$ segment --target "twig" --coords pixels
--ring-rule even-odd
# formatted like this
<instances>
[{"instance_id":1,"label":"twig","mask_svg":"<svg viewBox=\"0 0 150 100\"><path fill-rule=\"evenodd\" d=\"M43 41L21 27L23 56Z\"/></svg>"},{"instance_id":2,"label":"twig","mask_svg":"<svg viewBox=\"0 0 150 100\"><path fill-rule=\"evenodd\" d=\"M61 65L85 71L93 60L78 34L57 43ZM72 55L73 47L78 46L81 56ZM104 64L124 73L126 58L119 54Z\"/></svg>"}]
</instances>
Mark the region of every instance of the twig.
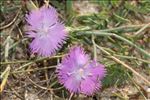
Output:
<instances>
[{"instance_id":1,"label":"twig","mask_svg":"<svg viewBox=\"0 0 150 100\"><path fill-rule=\"evenodd\" d=\"M31 83L32 83L36 86L44 90L48 90L52 91L62 89L63 87L62 85L62 87L51 89L53 88L44 87L39 85L31 79L28 77L27 77Z\"/></svg>"},{"instance_id":2,"label":"twig","mask_svg":"<svg viewBox=\"0 0 150 100\"><path fill-rule=\"evenodd\" d=\"M30 0L26 2L27 9L30 10L38 10L39 8L34 4L32 0Z\"/></svg>"},{"instance_id":3,"label":"twig","mask_svg":"<svg viewBox=\"0 0 150 100\"><path fill-rule=\"evenodd\" d=\"M140 93L144 98L146 100L147 100L147 99L143 93L139 88L134 79L133 80L128 72L127 74L132 82Z\"/></svg>"},{"instance_id":4,"label":"twig","mask_svg":"<svg viewBox=\"0 0 150 100\"><path fill-rule=\"evenodd\" d=\"M49 80L47 66L46 68L47 64L47 61L45 60L43 61L44 65L43 63L45 70L44 69L45 73L45 80ZM45 82L47 83L47 88L49 85L49 81ZM49 92L52 94L52 91ZM48 89L47 91L49 91ZM56 66L55 65L55 67L56 67Z\"/></svg>"},{"instance_id":5,"label":"twig","mask_svg":"<svg viewBox=\"0 0 150 100\"><path fill-rule=\"evenodd\" d=\"M10 73L11 68L10 65L7 65L6 69L5 70L1 75L0 77L3 79L1 84L0 85L0 92L2 92L6 84L8 77ZM10 43L10 38L11 40L10 36L8 36L6 41L5 50L5 55L4 53L5 57L5 61L8 61L9 50L8 50Z\"/></svg>"},{"instance_id":6,"label":"twig","mask_svg":"<svg viewBox=\"0 0 150 100\"><path fill-rule=\"evenodd\" d=\"M9 83L6 84L10 87L11 90L16 96L22 100L24 100L24 98L13 88L9 85Z\"/></svg>"},{"instance_id":7,"label":"twig","mask_svg":"<svg viewBox=\"0 0 150 100\"><path fill-rule=\"evenodd\" d=\"M51 57L46 57L40 58L34 61L32 61L19 67L20 68L16 69L16 71L20 70L30 65L35 63L36 62L48 59L57 58L64 56L65 54L64 55L60 55Z\"/></svg>"},{"instance_id":8,"label":"twig","mask_svg":"<svg viewBox=\"0 0 150 100\"><path fill-rule=\"evenodd\" d=\"M74 93L72 92L68 100L72 100L71 99Z\"/></svg>"},{"instance_id":9,"label":"twig","mask_svg":"<svg viewBox=\"0 0 150 100\"><path fill-rule=\"evenodd\" d=\"M15 71L11 72L11 74L22 73L31 72L36 71L49 69L54 68L56 68L56 66L48 66L50 67L37 68L27 70L19 71Z\"/></svg>"},{"instance_id":10,"label":"twig","mask_svg":"<svg viewBox=\"0 0 150 100\"><path fill-rule=\"evenodd\" d=\"M29 81L35 85L36 86L42 89L47 90L53 90L46 87L41 86L36 83L31 79L28 77Z\"/></svg>"},{"instance_id":11,"label":"twig","mask_svg":"<svg viewBox=\"0 0 150 100\"><path fill-rule=\"evenodd\" d=\"M142 76L132 68L128 65L123 62L117 58L113 56L108 52L101 47L96 44L97 48L98 48L106 54L110 56L110 58L111 58L125 67L138 76L143 80L149 85L150 85L150 83L147 79Z\"/></svg>"},{"instance_id":12,"label":"twig","mask_svg":"<svg viewBox=\"0 0 150 100\"><path fill-rule=\"evenodd\" d=\"M94 38L95 38L93 34L92 36L92 40L94 51L94 59L96 62L97 58L97 52L95 43Z\"/></svg>"},{"instance_id":13,"label":"twig","mask_svg":"<svg viewBox=\"0 0 150 100\"><path fill-rule=\"evenodd\" d=\"M10 73L10 67L9 64L3 73L2 73L0 77L3 79L1 84L0 85L0 94L2 92L6 84L8 77Z\"/></svg>"},{"instance_id":14,"label":"twig","mask_svg":"<svg viewBox=\"0 0 150 100\"><path fill-rule=\"evenodd\" d=\"M19 33L21 37L22 38L23 38L23 34L21 30L18 25L16 25L18 29Z\"/></svg>"},{"instance_id":15,"label":"twig","mask_svg":"<svg viewBox=\"0 0 150 100\"><path fill-rule=\"evenodd\" d=\"M150 23L149 23L145 25L141 28L141 29L136 32L135 35L135 36L139 35L137 36L142 35L140 33L147 28L150 27Z\"/></svg>"},{"instance_id":16,"label":"twig","mask_svg":"<svg viewBox=\"0 0 150 100\"><path fill-rule=\"evenodd\" d=\"M8 50L10 50L14 47L20 43L25 41L29 39L28 38L24 38L16 42L10 46L9 46ZM3 54L4 54L4 52L0 53Z\"/></svg>"},{"instance_id":17,"label":"twig","mask_svg":"<svg viewBox=\"0 0 150 100\"><path fill-rule=\"evenodd\" d=\"M4 62L0 62L0 66L1 65L13 64L24 63L31 62L27 60L28 61L24 60L25 61L21 60L23 61L10 61Z\"/></svg>"},{"instance_id":18,"label":"twig","mask_svg":"<svg viewBox=\"0 0 150 100\"><path fill-rule=\"evenodd\" d=\"M28 40L28 38L24 38L16 42L12 45L9 47L9 50L18 45L19 43L24 42Z\"/></svg>"},{"instance_id":19,"label":"twig","mask_svg":"<svg viewBox=\"0 0 150 100\"><path fill-rule=\"evenodd\" d=\"M5 59L5 61L8 61L9 49L11 37L9 35L6 40L5 51L4 55Z\"/></svg>"},{"instance_id":20,"label":"twig","mask_svg":"<svg viewBox=\"0 0 150 100\"><path fill-rule=\"evenodd\" d=\"M129 100L118 93L113 93L114 95L118 97L122 100Z\"/></svg>"},{"instance_id":21,"label":"twig","mask_svg":"<svg viewBox=\"0 0 150 100\"><path fill-rule=\"evenodd\" d=\"M18 16L19 15L22 8L20 8L17 13L13 20L11 22L4 26L0 27L0 30L4 29L12 25L16 20Z\"/></svg>"},{"instance_id":22,"label":"twig","mask_svg":"<svg viewBox=\"0 0 150 100\"><path fill-rule=\"evenodd\" d=\"M142 62L150 64L150 61L143 59L131 56L127 56L114 54L113 56L122 58L131 59L138 60Z\"/></svg>"}]
</instances>

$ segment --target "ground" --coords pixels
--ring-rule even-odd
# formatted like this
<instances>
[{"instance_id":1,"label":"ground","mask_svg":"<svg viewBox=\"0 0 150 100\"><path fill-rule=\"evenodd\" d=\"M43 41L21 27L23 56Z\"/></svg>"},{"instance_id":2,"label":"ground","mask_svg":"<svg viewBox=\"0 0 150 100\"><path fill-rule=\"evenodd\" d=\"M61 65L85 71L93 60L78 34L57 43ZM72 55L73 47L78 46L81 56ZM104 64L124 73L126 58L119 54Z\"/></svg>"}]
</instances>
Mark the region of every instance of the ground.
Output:
<instances>
[{"instance_id":1,"label":"ground","mask_svg":"<svg viewBox=\"0 0 150 100\"><path fill-rule=\"evenodd\" d=\"M150 0L133 0L129 1L121 0L49 0L49 4L56 8L59 14L60 19L63 21L69 34L69 36L66 42L63 47L59 50L55 56L47 57L41 57L37 55L31 53L29 49L29 44L32 40L28 38L25 34L26 26L25 16L32 8L32 4L27 2L29 0L0 0L0 44L1 56L0 54L1 61L0 66L1 80L1 90L4 86L4 88L1 92L1 100L66 100L70 97L70 93L59 83L55 71L57 64L61 59L67 52L72 45L80 45L85 48L86 52L90 54L91 58L95 59L99 62L105 65L107 70L107 74L105 78L102 83L102 87L97 93L92 96L86 96L82 94L74 94L71 100L141 100L145 100L150 99L150 56ZM32 0L35 5L40 7L44 4L44 0Z\"/></svg>"}]
</instances>

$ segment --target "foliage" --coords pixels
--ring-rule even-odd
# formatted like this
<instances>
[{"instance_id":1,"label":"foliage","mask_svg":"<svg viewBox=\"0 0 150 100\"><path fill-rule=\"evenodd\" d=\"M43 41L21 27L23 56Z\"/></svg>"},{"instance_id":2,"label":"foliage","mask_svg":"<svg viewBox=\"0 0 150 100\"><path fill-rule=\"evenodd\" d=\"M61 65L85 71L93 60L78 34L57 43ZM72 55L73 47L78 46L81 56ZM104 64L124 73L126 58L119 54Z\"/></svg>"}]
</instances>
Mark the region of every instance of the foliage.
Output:
<instances>
[{"instance_id":1,"label":"foliage","mask_svg":"<svg viewBox=\"0 0 150 100\"><path fill-rule=\"evenodd\" d=\"M38 56L30 54L28 47L30 39L25 36L25 14L29 12L23 1L28 1L26 0L0 0L0 48L1 54L0 73L3 73L7 67L7 65L11 67L9 75L7 79L8 83L4 90L6 89L14 90L15 86L17 86L17 93L14 94L23 99L24 91L33 90L40 93L37 95L45 95L51 93L54 98L68 98L68 95L70 95L67 90L62 87L58 82L56 76L54 72L62 57L64 57L72 45L80 45L85 48L86 52L90 53L93 60L94 57L99 62L105 65L107 71L107 75L103 81L103 86L104 90L107 88L114 87L114 86L118 87L126 85L126 82L130 79L127 74L128 72L133 78L134 76L132 71L124 67L124 65L117 62L111 59L112 56L120 60L129 66L140 74L144 74L146 76L150 76L149 69L149 53L150 47L148 43L150 42L149 36L149 32L150 24L148 23L150 14L150 0L134 0L130 1L122 0L78 0L80 1L72 0L50 0L49 4L56 8L59 13L59 16L65 25L68 32L69 36L66 42L61 49L55 56L42 58ZM32 0L36 6L41 6L45 3L41 0ZM77 5L78 5L82 8L93 5L94 12L90 11L90 9L79 9ZM100 49L95 45L102 47L105 51L111 53L109 55ZM5 91L3 97L10 94ZM87 12L85 15L82 10L86 10Z\"/></svg>"}]
</instances>

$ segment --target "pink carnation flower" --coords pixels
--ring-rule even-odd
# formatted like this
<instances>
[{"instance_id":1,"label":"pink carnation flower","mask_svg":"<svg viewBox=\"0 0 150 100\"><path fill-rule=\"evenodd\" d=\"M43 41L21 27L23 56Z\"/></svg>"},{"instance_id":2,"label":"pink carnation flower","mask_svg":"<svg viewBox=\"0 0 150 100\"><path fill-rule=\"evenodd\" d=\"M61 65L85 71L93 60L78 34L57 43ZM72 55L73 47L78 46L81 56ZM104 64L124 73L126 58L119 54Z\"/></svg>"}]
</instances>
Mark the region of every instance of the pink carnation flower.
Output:
<instances>
[{"instance_id":1,"label":"pink carnation flower","mask_svg":"<svg viewBox=\"0 0 150 100\"><path fill-rule=\"evenodd\" d=\"M28 24L27 27L28 28L28 32L25 33L29 36L28 37L34 38L30 45L30 50L31 48L32 53L36 53L42 56L49 56L55 53L56 51L57 50L62 47L62 45L67 36L65 29L65 26L59 21L57 12L56 11L52 6L46 7L48 6L44 6L36 10L31 11L28 15L27 13L26 20Z\"/></svg>"},{"instance_id":2,"label":"pink carnation flower","mask_svg":"<svg viewBox=\"0 0 150 100\"><path fill-rule=\"evenodd\" d=\"M91 95L96 92L96 91L100 89L101 85L101 81L104 77L106 75L106 71L104 67L104 65L100 64L93 60L91 62L89 55L85 53L83 49L80 47L75 47L73 48L72 48L67 56L62 59L62 63L58 66L57 70L59 82L65 86L70 92L77 93L82 93L86 95Z\"/></svg>"}]
</instances>

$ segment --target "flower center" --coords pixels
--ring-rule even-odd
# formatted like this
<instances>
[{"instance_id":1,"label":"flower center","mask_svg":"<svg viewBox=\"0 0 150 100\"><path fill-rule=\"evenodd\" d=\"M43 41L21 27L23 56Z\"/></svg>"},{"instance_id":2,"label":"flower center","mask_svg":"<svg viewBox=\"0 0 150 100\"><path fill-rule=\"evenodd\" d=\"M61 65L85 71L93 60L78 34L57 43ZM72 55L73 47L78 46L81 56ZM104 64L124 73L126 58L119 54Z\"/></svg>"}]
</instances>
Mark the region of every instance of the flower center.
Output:
<instances>
[{"instance_id":1,"label":"flower center","mask_svg":"<svg viewBox=\"0 0 150 100\"><path fill-rule=\"evenodd\" d=\"M78 74L82 77L84 75L84 71L81 67L78 71Z\"/></svg>"},{"instance_id":2,"label":"flower center","mask_svg":"<svg viewBox=\"0 0 150 100\"><path fill-rule=\"evenodd\" d=\"M50 29L54 28L56 24L56 23L53 24L49 26L49 24L43 22L42 24L41 22L41 26L38 31L39 35L40 36L44 36L48 34Z\"/></svg>"},{"instance_id":3,"label":"flower center","mask_svg":"<svg viewBox=\"0 0 150 100\"><path fill-rule=\"evenodd\" d=\"M84 65L83 67L78 69L74 69L72 72L68 72L67 75L69 76L73 76L78 80L86 79L86 77L88 77L92 75L92 74Z\"/></svg>"},{"instance_id":4,"label":"flower center","mask_svg":"<svg viewBox=\"0 0 150 100\"><path fill-rule=\"evenodd\" d=\"M66 74L70 75L68 76L73 75L76 77L76 79L81 80L83 78L84 80L86 76L84 70L81 68L77 70Z\"/></svg>"},{"instance_id":5,"label":"flower center","mask_svg":"<svg viewBox=\"0 0 150 100\"><path fill-rule=\"evenodd\" d=\"M85 69L79 68L81 69L77 70L76 74L76 78L80 80L83 79L87 78L86 77L86 74L84 70Z\"/></svg>"}]
</instances>

